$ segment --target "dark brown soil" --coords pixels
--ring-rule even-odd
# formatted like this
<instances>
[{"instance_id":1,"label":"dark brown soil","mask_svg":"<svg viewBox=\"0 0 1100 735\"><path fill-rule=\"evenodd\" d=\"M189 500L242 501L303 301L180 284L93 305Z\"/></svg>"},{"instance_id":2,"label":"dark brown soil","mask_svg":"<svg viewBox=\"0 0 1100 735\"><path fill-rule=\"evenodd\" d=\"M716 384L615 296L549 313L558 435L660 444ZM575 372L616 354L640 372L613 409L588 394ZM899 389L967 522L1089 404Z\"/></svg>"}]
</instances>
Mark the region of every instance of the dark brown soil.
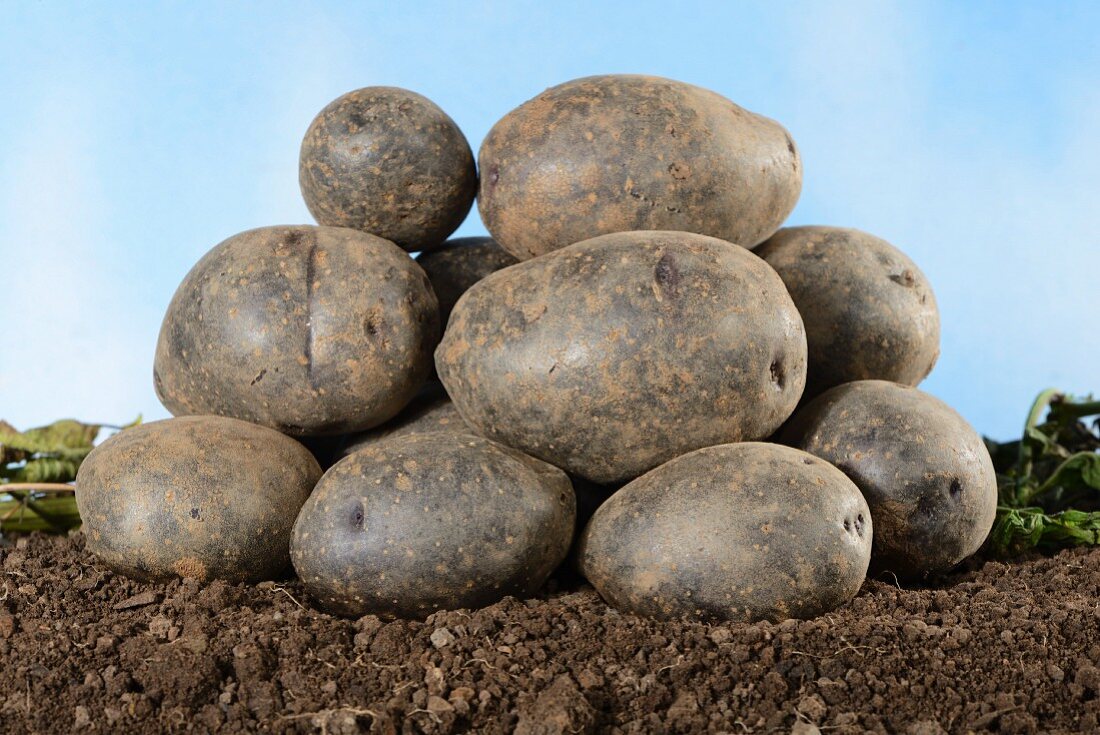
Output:
<instances>
[{"instance_id":1,"label":"dark brown soil","mask_svg":"<svg viewBox=\"0 0 1100 735\"><path fill-rule=\"evenodd\" d=\"M528 601L507 600L481 611L438 613L425 622L348 621L309 610L298 582L255 586L185 582L151 585L126 580L93 563L79 534L70 539L32 536L0 550L0 732L429 732L577 733L582 732L909 732L1096 732L1100 702L1100 551L1074 551L1014 564L978 563L927 588L902 591L889 582L870 581L850 606L814 621L721 625L652 622L617 613L603 604L590 588L555 579L544 596Z\"/></svg>"}]
</instances>

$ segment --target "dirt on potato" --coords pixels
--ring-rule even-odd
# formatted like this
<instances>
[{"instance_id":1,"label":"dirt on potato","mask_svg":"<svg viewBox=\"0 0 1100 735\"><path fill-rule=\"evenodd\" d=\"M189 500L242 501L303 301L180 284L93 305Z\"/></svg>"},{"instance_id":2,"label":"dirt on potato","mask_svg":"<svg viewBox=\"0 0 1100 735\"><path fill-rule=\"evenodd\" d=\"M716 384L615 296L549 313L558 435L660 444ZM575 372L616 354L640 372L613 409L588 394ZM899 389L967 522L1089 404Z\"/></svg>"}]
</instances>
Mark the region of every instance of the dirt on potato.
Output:
<instances>
[{"instance_id":1,"label":"dirt on potato","mask_svg":"<svg viewBox=\"0 0 1100 735\"><path fill-rule=\"evenodd\" d=\"M430 372L432 351L439 340L438 303L424 271L391 241L347 228L300 225L263 227L238 233L211 249L190 271L175 292L164 318L156 348L153 376L157 396L172 415L224 415L266 426L293 436L333 435L370 429L392 418L412 399Z\"/></svg>"},{"instance_id":2,"label":"dirt on potato","mask_svg":"<svg viewBox=\"0 0 1100 735\"><path fill-rule=\"evenodd\" d=\"M480 611L438 613L424 622L347 621L311 610L297 581L256 586L187 582L142 584L111 573L93 562L78 533L71 538L32 535L0 550L0 732L117 733L148 732L506 733L777 732L825 733L994 731L1011 733L1100 731L1100 551L1075 550L1011 565L978 561L925 587L901 590L890 581L869 580L853 602L830 615L803 622L710 625L647 621L610 610L587 585L559 577L532 601L507 600Z\"/></svg>"}]
</instances>

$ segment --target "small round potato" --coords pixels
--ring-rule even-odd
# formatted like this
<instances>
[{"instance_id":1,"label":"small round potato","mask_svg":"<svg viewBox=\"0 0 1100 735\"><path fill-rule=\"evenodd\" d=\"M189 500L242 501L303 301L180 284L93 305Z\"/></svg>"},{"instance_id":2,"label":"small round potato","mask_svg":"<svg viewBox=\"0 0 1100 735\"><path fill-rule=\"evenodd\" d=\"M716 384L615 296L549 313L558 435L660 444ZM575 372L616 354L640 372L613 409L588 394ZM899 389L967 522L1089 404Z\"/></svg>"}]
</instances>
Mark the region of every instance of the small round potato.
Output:
<instances>
[{"instance_id":1,"label":"small round potato","mask_svg":"<svg viewBox=\"0 0 1100 735\"><path fill-rule=\"evenodd\" d=\"M462 132L447 114L427 98L407 90L390 87L369 87L347 93L326 106L313 120L301 144L299 171L300 186L308 208L319 224L354 228L392 241L409 252L428 250L440 246L465 218L471 208L477 189L477 176L472 151Z\"/></svg>"},{"instance_id":2,"label":"small round potato","mask_svg":"<svg viewBox=\"0 0 1100 735\"><path fill-rule=\"evenodd\" d=\"M887 242L859 230L818 226L783 228L754 251L780 274L803 318L806 328L809 359L805 400L834 386L858 380L879 379L915 386L929 374L939 355L940 323L936 301L926 277L908 257Z\"/></svg>"},{"instance_id":3,"label":"small round potato","mask_svg":"<svg viewBox=\"0 0 1100 735\"><path fill-rule=\"evenodd\" d=\"M509 595L525 596L534 593L566 556L574 528L575 500L567 475L556 468L477 436L438 433L414 434L373 444L340 461L327 472L298 516L291 543L292 561L307 590L323 608L340 615L422 618L439 609L483 607Z\"/></svg>"},{"instance_id":4,"label":"small round potato","mask_svg":"<svg viewBox=\"0 0 1100 735\"><path fill-rule=\"evenodd\" d=\"M959 414L938 399L915 388L885 381L870 380L849 383L829 390L798 411L782 433L782 441L831 462L851 478L865 495L876 523L872 566L910 578L945 571L979 549L992 527L998 502L996 476L990 457L980 436Z\"/></svg>"},{"instance_id":5,"label":"small round potato","mask_svg":"<svg viewBox=\"0 0 1100 735\"><path fill-rule=\"evenodd\" d=\"M193 416L154 422L123 430L94 449L80 466L76 482L76 499L89 549L111 570L143 581L180 577L252 582L276 578L288 569L291 529L300 508L321 476L320 467L306 448L279 432L230 418L211 416Z\"/></svg>"},{"instance_id":6,"label":"small round potato","mask_svg":"<svg viewBox=\"0 0 1100 735\"><path fill-rule=\"evenodd\" d=\"M445 326L455 304L464 292L491 273L519 262L514 257L505 251L489 237L469 237L450 240L439 250L418 256L417 262L425 271L439 301L441 324Z\"/></svg>"},{"instance_id":7,"label":"small round potato","mask_svg":"<svg viewBox=\"0 0 1100 735\"><path fill-rule=\"evenodd\" d=\"M500 245L519 259L528 259L597 235L630 230L676 230L711 235L749 248L775 233L794 207L801 191L802 165L792 137L779 123L748 111L712 91L669 79L636 75L605 75L578 79L553 87L511 112L495 124L480 149L479 163L482 176L477 204L486 227Z\"/></svg>"},{"instance_id":8,"label":"small round potato","mask_svg":"<svg viewBox=\"0 0 1100 735\"><path fill-rule=\"evenodd\" d=\"M582 573L614 608L660 619L685 617L708 620L744 620L806 618L829 612L853 598L863 582L870 558L872 533L871 514L857 487L836 468L801 451L773 444L751 442L707 447L674 459L625 486L599 507L582 535L579 554Z\"/></svg>"},{"instance_id":9,"label":"small round potato","mask_svg":"<svg viewBox=\"0 0 1100 735\"><path fill-rule=\"evenodd\" d=\"M382 425L371 430L346 436L338 450L340 457L347 456L367 446L389 438L401 437L416 433L445 432L455 434L478 434L462 418L441 384L429 381L420 392L396 417Z\"/></svg>"},{"instance_id":10,"label":"small round potato","mask_svg":"<svg viewBox=\"0 0 1100 735\"><path fill-rule=\"evenodd\" d=\"M751 252L718 239L684 232L630 232L601 236L499 271L474 285L457 303L436 356L437 371L463 418L482 434L601 484L629 480L676 456L703 446L768 437L793 411L804 388L807 349L801 319L777 274Z\"/></svg>"},{"instance_id":11,"label":"small round potato","mask_svg":"<svg viewBox=\"0 0 1100 735\"><path fill-rule=\"evenodd\" d=\"M392 418L412 398L430 372L432 351L439 339L438 304L424 273L407 254L386 240L346 228L303 226L257 228L229 238L204 256L180 285L165 315L156 352L154 376L158 398L173 415L212 414L235 417L298 436L346 433L370 428Z\"/></svg>"}]
</instances>

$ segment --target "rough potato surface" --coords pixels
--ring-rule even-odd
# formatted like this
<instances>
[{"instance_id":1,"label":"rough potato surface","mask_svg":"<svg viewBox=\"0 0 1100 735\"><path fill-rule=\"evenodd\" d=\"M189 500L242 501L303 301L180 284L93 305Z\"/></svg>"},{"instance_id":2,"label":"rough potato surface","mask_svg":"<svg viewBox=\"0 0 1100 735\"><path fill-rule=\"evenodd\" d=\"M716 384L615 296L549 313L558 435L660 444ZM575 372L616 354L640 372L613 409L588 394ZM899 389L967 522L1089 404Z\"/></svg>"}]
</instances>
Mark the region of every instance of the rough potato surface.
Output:
<instances>
[{"instance_id":1,"label":"rough potato surface","mask_svg":"<svg viewBox=\"0 0 1100 735\"><path fill-rule=\"evenodd\" d=\"M295 435L337 434L367 429L391 418L412 398L430 372L432 351L439 339L438 304L424 273L407 254L386 240L346 228L281 226L250 230L225 240L202 258L180 285L166 313L157 347L154 374L157 397L173 415L212 414L235 417Z\"/></svg>"},{"instance_id":2,"label":"rough potato surface","mask_svg":"<svg viewBox=\"0 0 1100 735\"><path fill-rule=\"evenodd\" d=\"M680 232L633 232L605 235L499 271L474 285L457 303L435 358L438 373L462 416L482 434L601 484L629 480L676 456L704 446L765 438L792 413L804 388L807 349L801 319L777 274L753 253L715 238Z\"/></svg>"},{"instance_id":3,"label":"rough potato surface","mask_svg":"<svg viewBox=\"0 0 1100 735\"><path fill-rule=\"evenodd\" d=\"M323 608L341 615L422 618L439 609L484 607L508 595L526 596L538 589L566 555L573 532L576 502L567 475L554 467L487 440L469 435L427 432L371 444L341 461L327 472L298 516L291 544L292 561L307 590Z\"/></svg>"},{"instance_id":4,"label":"rough potato surface","mask_svg":"<svg viewBox=\"0 0 1100 735\"><path fill-rule=\"evenodd\" d=\"M386 439L407 436L415 433L448 432L454 434L477 434L477 432L464 421L440 383L430 381L409 404L394 418L380 426L368 431L346 436L339 450L340 456L347 456L364 447Z\"/></svg>"},{"instance_id":5,"label":"rough potato surface","mask_svg":"<svg viewBox=\"0 0 1100 735\"><path fill-rule=\"evenodd\" d=\"M144 580L184 577L250 582L276 578L288 569L290 532L298 512L322 473L315 459L302 445L279 432L234 419L214 416L195 416L158 421L123 430L96 447L81 465L76 482L76 497L88 546L104 564L118 573Z\"/></svg>"},{"instance_id":6,"label":"rough potato surface","mask_svg":"<svg viewBox=\"0 0 1100 735\"><path fill-rule=\"evenodd\" d=\"M628 484L599 507L581 537L579 558L582 572L610 604L621 610L662 619L686 617L710 620L774 620L812 617L835 609L855 596L864 579L871 553L872 525L867 505L856 486L835 467L808 454L779 445L752 442L704 448L676 458Z\"/></svg>"},{"instance_id":7,"label":"rough potato surface","mask_svg":"<svg viewBox=\"0 0 1100 735\"><path fill-rule=\"evenodd\" d=\"M481 176L478 204L483 222L499 244L518 258L525 260L604 233L637 230L679 230L714 236L750 248L774 234L794 207L801 191L802 163L791 135L775 121L748 111L712 91L668 79L636 75L605 75L578 79L553 87L506 115L493 127L478 153Z\"/></svg>"},{"instance_id":8,"label":"rough potato surface","mask_svg":"<svg viewBox=\"0 0 1100 735\"><path fill-rule=\"evenodd\" d=\"M307 130L300 150L299 181L307 206L319 224L355 228L391 240L410 253L437 248L463 222L471 207L477 191L477 176L472 151L462 132L446 113L427 98L407 90L390 87L368 87L350 92L334 100L318 114Z\"/></svg>"},{"instance_id":9,"label":"rough potato surface","mask_svg":"<svg viewBox=\"0 0 1100 735\"><path fill-rule=\"evenodd\" d=\"M517 263L517 259L505 251L489 237L470 237L449 240L440 250L420 255L416 261L426 273L438 299L442 325L446 325L455 304L464 292L491 273Z\"/></svg>"},{"instance_id":10,"label":"rough potato surface","mask_svg":"<svg viewBox=\"0 0 1100 735\"><path fill-rule=\"evenodd\" d=\"M961 416L937 398L914 388L884 381L857 381L829 390L798 411L782 434L783 442L802 449L833 463L853 480L866 497L875 521L873 566L908 578L947 570L979 549L992 527L997 507L997 482L992 462L980 436Z\"/></svg>"},{"instance_id":11,"label":"rough potato surface","mask_svg":"<svg viewBox=\"0 0 1100 735\"><path fill-rule=\"evenodd\" d=\"M886 241L859 230L819 226L784 228L754 250L780 274L803 318L806 328L809 358L806 397L812 397L832 387L857 380L880 379L915 386L930 373L939 355L940 321L936 301L929 282L913 261Z\"/></svg>"}]
</instances>

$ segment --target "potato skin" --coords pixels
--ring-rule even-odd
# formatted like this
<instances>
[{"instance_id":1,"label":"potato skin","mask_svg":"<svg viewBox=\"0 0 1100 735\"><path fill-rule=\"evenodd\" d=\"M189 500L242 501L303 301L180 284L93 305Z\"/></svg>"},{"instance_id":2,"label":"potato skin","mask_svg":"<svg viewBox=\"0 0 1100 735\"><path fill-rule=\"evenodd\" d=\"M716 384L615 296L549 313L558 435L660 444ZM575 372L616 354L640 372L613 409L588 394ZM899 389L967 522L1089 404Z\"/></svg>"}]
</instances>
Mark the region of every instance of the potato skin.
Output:
<instances>
[{"instance_id":1,"label":"potato skin","mask_svg":"<svg viewBox=\"0 0 1100 735\"><path fill-rule=\"evenodd\" d=\"M414 395L430 372L432 351L439 338L438 303L423 272L408 255L388 241L350 229L307 226L278 226L250 230L227 239L204 256L181 283L165 315L156 351L154 378L158 398L173 415L211 414L232 416L297 436L345 433L370 428L394 416Z\"/></svg>"},{"instance_id":2,"label":"potato skin","mask_svg":"<svg viewBox=\"0 0 1100 735\"><path fill-rule=\"evenodd\" d=\"M477 191L477 176L472 151L463 133L446 113L427 98L407 90L391 87L369 87L347 93L326 106L313 120L304 137L300 150L299 181L308 208L319 224L354 228L389 240L411 253L439 247L467 216Z\"/></svg>"},{"instance_id":3,"label":"potato skin","mask_svg":"<svg viewBox=\"0 0 1100 735\"><path fill-rule=\"evenodd\" d=\"M497 121L478 152L481 175L478 204L483 223L504 249L521 259L532 258L585 239L612 232L636 230L680 230L713 236L750 248L773 234L794 208L801 190L802 164L792 137L779 123L746 110L712 91L669 79L637 75L604 75L578 79L550 88Z\"/></svg>"},{"instance_id":4,"label":"potato skin","mask_svg":"<svg viewBox=\"0 0 1100 735\"><path fill-rule=\"evenodd\" d=\"M805 400L839 384L866 379L881 379L913 386L919 384L931 371L939 355L940 321L936 301L928 280L910 258L884 240L855 229L818 226L783 228L754 251L779 273L804 319L807 335L809 362Z\"/></svg>"},{"instance_id":5,"label":"potato skin","mask_svg":"<svg viewBox=\"0 0 1100 735\"><path fill-rule=\"evenodd\" d=\"M885 381L870 380L849 383L827 391L798 411L782 434L783 443L803 449L834 464L853 480L867 499L876 523L872 566L911 578L947 570L979 549L992 527L997 507L997 483L992 462L980 436L959 414L935 397L911 387Z\"/></svg>"},{"instance_id":6,"label":"potato skin","mask_svg":"<svg viewBox=\"0 0 1100 735\"><path fill-rule=\"evenodd\" d=\"M456 434L478 434L461 417L442 385L436 382L429 382L407 406L395 417L381 426L367 431L345 436L338 450L340 457L347 456L366 446L388 439L402 437L417 433L442 432Z\"/></svg>"},{"instance_id":7,"label":"potato skin","mask_svg":"<svg viewBox=\"0 0 1100 735\"><path fill-rule=\"evenodd\" d=\"M370 613L386 617L422 618L439 609L483 607L509 595L525 596L535 592L566 555L573 531L576 502L567 476L556 468L480 437L430 432L372 444L342 460L327 472L299 514L291 543L292 561L307 590L325 610L352 617Z\"/></svg>"},{"instance_id":8,"label":"potato skin","mask_svg":"<svg viewBox=\"0 0 1100 735\"><path fill-rule=\"evenodd\" d=\"M614 608L664 620L683 617L707 620L778 620L791 617L808 618L828 612L847 602L859 591L869 564L872 533L871 514L858 489L836 468L805 453L775 444L752 442L708 447L680 456L626 485L600 506L582 534L579 559L583 574Z\"/></svg>"},{"instance_id":9,"label":"potato skin","mask_svg":"<svg viewBox=\"0 0 1100 735\"><path fill-rule=\"evenodd\" d=\"M437 372L462 416L482 434L601 484L628 480L680 454L703 446L768 437L791 413L803 391L806 366L805 338L800 317L776 272L749 251L714 238L683 232L634 232L605 235L499 271L474 285L458 302L436 355Z\"/></svg>"},{"instance_id":10,"label":"potato skin","mask_svg":"<svg viewBox=\"0 0 1100 735\"><path fill-rule=\"evenodd\" d=\"M439 302L441 324L445 326L456 302L467 289L491 273L519 262L516 258L505 251L493 240L487 237L471 237L450 239L437 251L421 254L416 261L426 273Z\"/></svg>"},{"instance_id":11,"label":"potato skin","mask_svg":"<svg viewBox=\"0 0 1100 735\"><path fill-rule=\"evenodd\" d=\"M96 447L82 463L76 481L76 499L89 549L111 570L140 580L159 580L179 576L206 580L218 578L236 582L254 582L276 578L289 568L289 539L297 513L321 475L320 467L306 448L279 432L228 417L192 416L153 422L121 431Z\"/></svg>"}]
</instances>

